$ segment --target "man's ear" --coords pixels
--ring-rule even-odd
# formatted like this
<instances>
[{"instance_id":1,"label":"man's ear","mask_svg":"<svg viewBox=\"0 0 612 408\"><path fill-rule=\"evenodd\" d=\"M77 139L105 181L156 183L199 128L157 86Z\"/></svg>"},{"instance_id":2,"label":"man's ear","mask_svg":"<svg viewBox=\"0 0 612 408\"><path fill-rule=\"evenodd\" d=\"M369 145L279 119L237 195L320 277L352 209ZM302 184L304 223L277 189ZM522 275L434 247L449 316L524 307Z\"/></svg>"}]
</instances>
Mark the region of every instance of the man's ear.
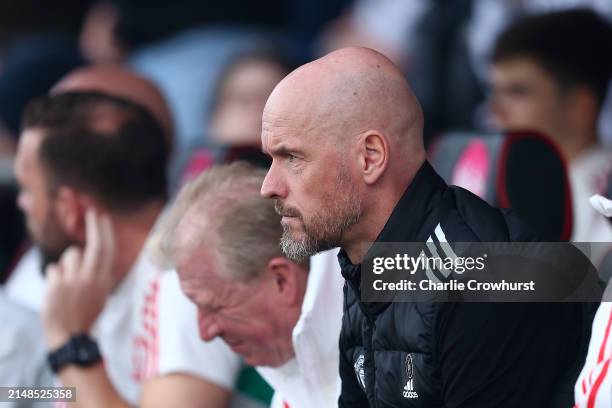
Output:
<instances>
[{"instance_id":1,"label":"man's ear","mask_svg":"<svg viewBox=\"0 0 612 408\"><path fill-rule=\"evenodd\" d=\"M366 131L360 138L360 166L363 179L366 184L373 184L378 181L384 172L388 164L389 158L389 142L386 137L381 132L375 131Z\"/></svg>"},{"instance_id":2,"label":"man's ear","mask_svg":"<svg viewBox=\"0 0 612 408\"><path fill-rule=\"evenodd\" d=\"M85 213L87 208L86 199L80 194L71 188L66 186L62 186L57 190L55 205L55 214L60 224L66 233L80 241L85 241Z\"/></svg>"},{"instance_id":3,"label":"man's ear","mask_svg":"<svg viewBox=\"0 0 612 408\"><path fill-rule=\"evenodd\" d=\"M271 277L275 292L287 305L296 305L301 303L304 294L306 278L305 273L300 266L284 257L278 256L270 259L266 267L268 276Z\"/></svg>"}]
</instances>

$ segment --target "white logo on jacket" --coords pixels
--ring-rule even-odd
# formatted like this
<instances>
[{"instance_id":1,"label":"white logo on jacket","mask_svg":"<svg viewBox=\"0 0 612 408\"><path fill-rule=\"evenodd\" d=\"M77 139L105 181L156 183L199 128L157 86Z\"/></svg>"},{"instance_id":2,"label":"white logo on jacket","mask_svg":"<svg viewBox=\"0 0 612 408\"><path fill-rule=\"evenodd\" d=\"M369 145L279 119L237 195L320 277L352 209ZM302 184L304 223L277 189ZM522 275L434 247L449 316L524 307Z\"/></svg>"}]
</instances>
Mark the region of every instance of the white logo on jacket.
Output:
<instances>
[{"instance_id":1,"label":"white logo on jacket","mask_svg":"<svg viewBox=\"0 0 612 408\"><path fill-rule=\"evenodd\" d=\"M360 354L356 360L354 364L354 367L357 378L360 385L363 389L365 393L366 390L365 377L365 371L364 367L365 357L363 354Z\"/></svg>"},{"instance_id":2,"label":"white logo on jacket","mask_svg":"<svg viewBox=\"0 0 612 408\"><path fill-rule=\"evenodd\" d=\"M403 397L410 399L418 398L418 393L414 391L414 387L413 383L414 377L414 370L412 358L410 354L407 354L406 359L405 366L407 382L403 389Z\"/></svg>"},{"instance_id":3,"label":"white logo on jacket","mask_svg":"<svg viewBox=\"0 0 612 408\"><path fill-rule=\"evenodd\" d=\"M438 223L435 228L433 234L429 236L426 242L426 246L432 257L443 258L442 254L447 258L455 260L457 256L447 239L444 231L442 228L440 223ZM426 272L425 272L430 281L438 283L442 282L441 280L427 264ZM449 277L452 271L443 267L438 271L444 279ZM438 242L441 250L441 255L439 252L433 237L434 234ZM421 251L420 256L426 256L425 251Z\"/></svg>"}]
</instances>

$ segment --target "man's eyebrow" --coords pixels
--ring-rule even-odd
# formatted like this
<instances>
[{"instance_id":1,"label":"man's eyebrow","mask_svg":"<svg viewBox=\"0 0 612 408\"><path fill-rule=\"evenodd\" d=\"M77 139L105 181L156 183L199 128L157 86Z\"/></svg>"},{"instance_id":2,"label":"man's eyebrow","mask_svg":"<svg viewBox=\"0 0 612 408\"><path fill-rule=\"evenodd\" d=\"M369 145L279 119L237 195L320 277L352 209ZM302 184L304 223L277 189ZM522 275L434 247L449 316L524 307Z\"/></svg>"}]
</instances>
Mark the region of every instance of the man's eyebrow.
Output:
<instances>
[{"instance_id":1,"label":"man's eyebrow","mask_svg":"<svg viewBox=\"0 0 612 408\"><path fill-rule=\"evenodd\" d=\"M293 152L293 151L284 144L281 144L277 146L270 149L267 150L269 150L269 154L276 154L281 156L286 155L287 155Z\"/></svg>"}]
</instances>

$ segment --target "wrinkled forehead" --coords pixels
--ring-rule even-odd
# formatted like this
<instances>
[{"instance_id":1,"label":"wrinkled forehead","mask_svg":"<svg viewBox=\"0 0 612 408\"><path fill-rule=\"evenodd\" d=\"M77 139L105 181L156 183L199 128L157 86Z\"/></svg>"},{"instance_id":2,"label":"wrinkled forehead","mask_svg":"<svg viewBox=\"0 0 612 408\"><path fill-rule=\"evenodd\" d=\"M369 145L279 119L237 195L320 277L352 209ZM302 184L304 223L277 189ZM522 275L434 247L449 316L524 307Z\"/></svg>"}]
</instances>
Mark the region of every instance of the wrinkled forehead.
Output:
<instances>
[{"instance_id":1,"label":"wrinkled forehead","mask_svg":"<svg viewBox=\"0 0 612 408\"><path fill-rule=\"evenodd\" d=\"M297 79L293 78L285 78L272 91L266 102L263 113L263 122L270 125L281 126L298 125L309 119L312 113L314 92L304 88L304 84Z\"/></svg>"},{"instance_id":2,"label":"wrinkled forehead","mask_svg":"<svg viewBox=\"0 0 612 408\"><path fill-rule=\"evenodd\" d=\"M292 147L300 146L306 149L323 146L328 141L333 141L337 129L338 121L334 119L333 111L320 92L303 88L302 85L290 88L276 88L266 103L262 118L262 147L264 151L274 146L288 143Z\"/></svg>"},{"instance_id":3,"label":"wrinkled forehead","mask_svg":"<svg viewBox=\"0 0 612 408\"><path fill-rule=\"evenodd\" d=\"M191 271L189 272L177 268L180 280L180 285L182 290L192 301L201 306L209 306L217 303L219 298L223 299L224 288L228 285L224 283L219 284L218 279L214 276L209 276L205 273L200 273Z\"/></svg>"},{"instance_id":4,"label":"wrinkled forehead","mask_svg":"<svg viewBox=\"0 0 612 408\"><path fill-rule=\"evenodd\" d=\"M288 115L278 116L270 115L262 121L262 132L261 137L262 151L272 156L286 156L295 155L305 157L311 157L320 153L329 151L330 147L334 146L332 132L324 130L331 128L330 123L325 123L317 120L309 121L305 116L293 117Z\"/></svg>"},{"instance_id":5,"label":"wrinkled forehead","mask_svg":"<svg viewBox=\"0 0 612 408\"><path fill-rule=\"evenodd\" d=\"M217 264L210 262L210 258L199 258L199 261L183 267L177 267L177 271L179 275L181 288L185 294L200 306L216 308L230 305L236 302L236 297L244 292L240 290L245 286L241 283L229 279L219 272Z\"/></svg>"},{"instance_id":6,"label":"wrinkled forehead","mask_svg":"<svg viewBox=\"0 0 612 408\"><path fill-rule=\"evenodd\" d=\"M304 128L305 119L304 114L305 112L298 109L293 109L288 106L273 106L269 107L267 105L262 117L262 137L266 138L270 142L279 138L285 138L291 136L295 136L297 132Z\"/></svg>"},{"instance_id":7,"label":"wrinkled forehead","mask_svg":"<svg viewBox=\"0 0 612 408\"><path fill-rule=\"evenodd\" d=\"M290 102L282 103L267 104L262 117L262 147L265 152L270 153L270 149L276 148L280 145L289 144L293 145L307 143L309 130L307 114L306 110L299 107L293 106Z\"/></svg>"}]
</instances>

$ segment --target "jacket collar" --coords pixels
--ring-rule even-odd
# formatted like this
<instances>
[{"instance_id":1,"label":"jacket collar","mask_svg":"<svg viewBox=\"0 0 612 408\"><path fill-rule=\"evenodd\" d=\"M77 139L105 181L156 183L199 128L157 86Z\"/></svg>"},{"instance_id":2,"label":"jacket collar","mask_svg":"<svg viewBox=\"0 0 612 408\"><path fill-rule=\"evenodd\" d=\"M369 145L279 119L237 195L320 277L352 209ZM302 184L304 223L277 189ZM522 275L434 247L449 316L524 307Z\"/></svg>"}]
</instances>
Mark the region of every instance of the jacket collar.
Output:
<instances>
[{"instance_id":1,"label":"jacket collar","mask_svg":"<svg viewBox=\"0 0 612 408\"><path fill-rule=\"evenodd\" d=\"M440 176L436 173L429 163L425 161L404 193L375 242L425 242L435 226L440 199L447 186Z\"/></svg>"},{"instance_id":2,"label":"jacket collar","mask_svg":"<svg viewBox=\"0 0 612 408\"><path fill-rule=\"evenodd\" d=\"M377 238L375 242L425 242L438 221L438 215L440 199L447 187L446 183L435 171L426 160L418 171L393 210L391 215ZM358 280L360 273L360 265L352 264L345 251L341 249L338 256L343 276L350 281Z\"/></svg>"}]
</instances>

